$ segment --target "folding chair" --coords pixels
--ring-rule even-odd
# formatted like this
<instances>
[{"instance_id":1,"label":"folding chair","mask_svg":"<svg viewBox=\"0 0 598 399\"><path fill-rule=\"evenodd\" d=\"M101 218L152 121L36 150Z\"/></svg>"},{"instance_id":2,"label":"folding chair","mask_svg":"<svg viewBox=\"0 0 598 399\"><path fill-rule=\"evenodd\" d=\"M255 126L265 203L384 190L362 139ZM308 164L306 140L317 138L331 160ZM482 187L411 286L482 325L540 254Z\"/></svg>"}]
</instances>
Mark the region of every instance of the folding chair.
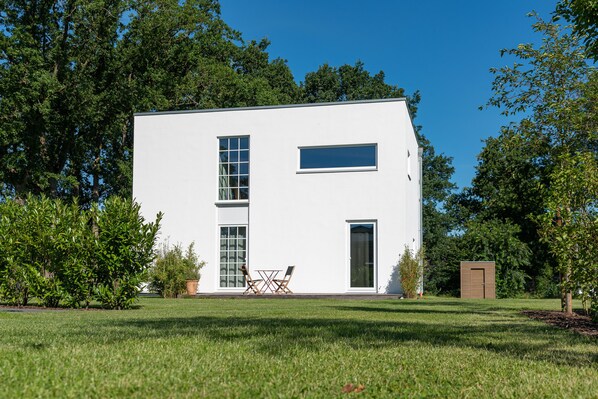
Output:
<instances>
[{"instance_id":1,"label":"folding chair","mask_svg":"<svg viewBox=\"0 0 598 399\"><path fill-rule=\"evenodd\" d=\"M279 294L281 293L290 294L294 293L288 288L288 284L292 276L295 266L288 266L285 274L283 278L281 279L276 279L272 280L275 285L276 283L277 287L275 293Z\"/></svg>"},{"instance_id":2,"label":"folding chair","mask_svg":"<svg viewBox=\"0 0 598 399\"><path fill-rule=\"evenodd\" d=\"M261 295L262 293L259 287L259 283L263 283L263 279L252 279L250 275L246 266L247 265L243 265L239 268L242 272L246 282L247 288L243 294L244 295L250 293L250 291L257 295Z\"/></svg>"}]
</instances>

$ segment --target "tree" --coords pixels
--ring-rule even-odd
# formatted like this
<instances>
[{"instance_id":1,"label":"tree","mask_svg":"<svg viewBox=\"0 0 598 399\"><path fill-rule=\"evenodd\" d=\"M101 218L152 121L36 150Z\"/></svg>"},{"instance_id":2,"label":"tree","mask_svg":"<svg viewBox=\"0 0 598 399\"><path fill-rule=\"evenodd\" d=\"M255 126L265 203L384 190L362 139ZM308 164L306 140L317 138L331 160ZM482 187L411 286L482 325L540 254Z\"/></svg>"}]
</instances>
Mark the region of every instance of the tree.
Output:
<instances>
[{"instance_id":1,"label":"tree","mask_svg":"<svg viewBox=\"0 0 598 399\"><path fill-rule=\"evenodd\" d=\"M573 154L562 154L557 165L553 170L550 176L551 185L546 190L546 212L539 216L540 223L543 239L547 242L558 263L559 271L568 277L563 284L568 292L580 290L584 305L591 304L593 318L598 320L598 161L596 153L584 152Z\"/></svg>"},{"instance_id":2,"label":"tree","mask_svg":"<svg viewBox=\"0 0 598 399\"><path fill-rule=\"evenodd\" d=\"M474 261L496 261L496 292L498 297L512 297L520 294L524 291L526 275L523 271L530 262L532 254L528 246L518 238L519 227L511 223L495 219L487 221L473 220L467 223L461 244L463 258Z\"/></svg>"},{"instance_id":3,"label":"tree","mask_svg":"<svg viewBox=\"0 0 598 399\"><path fill-rule=\"evenodd\" d=\"M557 5L555 13L555 21L560 15L568 21L574 24L573 28L575 33L580 36L584 37L584 42L587 48L586 51L588 56L598 62L598 2L594 0L561 0Z\"/></svg>"},{"instance_id":4,"label":"tree","mask_svg":"<svg viewBox=\"0 0 598 399\"><path fill-rule=\"evenodd\" d=\"M268 41L244 43L240 34L221 21L219 4L214 0L189 0L180 2L171 0L110 0L47 2L24 2L20 0L0 0L0 184L0 196L23 197L26 193L45 194L51 197L78 197L81 205L87 207L113 193L131 196L132 141L132 116L133 112L261 105L291 102L298 97L298 89L285 62L279 59L270 61L266 50Z\"/></svg>"},{"instance_id":5,"label":"tree","mask_svg":"<svg viewBox=\"0 0 598 399\"><path fill-rule=\"evenodd\" d=\"M413 118L415 118L421 94L417 91L410 96L406 96L404 89L398 86L385 83L385 74L382 70L373 76L366 70L363 62L357 61L354 66L346 64L336 68L326 64L321 65L316 72L307 73L301 87L303 101L307 103L362 100L390 98L407 98L410 111Z\"/></svg>"},{"instance_id":6,"label":"tree","mask_svg":"<svg viewBox=\"0 0 598 399\"><path fill-rule=\"evenodd\" d=\"M450 180L454 172L452 164L452 158L448 157L443 154L436 154L435 150L430 141L424 136L419 133L419 144L423 148L422 183L422 189L423 237L426 250L425 254L428 266L425 271L425 291L433 293L449 293L455 295L459 287L458 273L459 258L457 248L458 239L453 233L457 226L457 221L453 214L448 211L447 207L456 185Z\"/></svg>"},{"instance_id":7,"label":"tree","mask_svg":"<svg viewBox=\"0 0 598 399\"><path fill-rule=\"evenodd\" d=\"M523 272L529 276L528 287L540 296L549 296L554 294L552 278L546 279L546 274L552 274L552 258L548 252L546 244L541 242L533 216L543 212L543 195L540 184L546 179L543 160L547 149L534 146L519 130L517 126L508 126L503 128L499 136L487 139L484 148L478 156L478 163L475 176L472 182L472 187L466 190L454 199L453 206L457 208L462 226L473 220L479 223L493 221L510 224L517 226L515 237L529 247L534 254L529 263L522 264Z\"/></svg>"},{"instance_id":8,"label":"tree","mask_svg":"<svg viewBox=\"0 0 598 399\"><path fill-rule=\"evenodd\" d=\"M517 48L501 51L521 60L512 66L491 70L495 77L493 84L493 95L487 105L502 108L504 115L521 114L522 120L507 127L497 141L490 140L482 154L483 158L471 193L479 195L490 204L490 211L483 209L478 213L483 217L498 218L508 214L520 227L530 223L551 207L545 195L556 182L553 171L568 168L562 161L578 153L596 154L598 149L597 71L586 62L586 55L577 35L564 33L559 25L546 22L536 16L533 28L544 35L543 43L537 48L530 44L520 44ZM522 231L521 238L537 243L533 231ZM545 242L554 254L553 242ZM591 192L585 191L580 195L591 196ZM527 203L523 206L517 204L523 199ZM491 149L494 144L498 144L498 150ZM566 274L565 280L575 277ZM571 286L565 282L564 287Z\"/></svg>"}]
</instances>

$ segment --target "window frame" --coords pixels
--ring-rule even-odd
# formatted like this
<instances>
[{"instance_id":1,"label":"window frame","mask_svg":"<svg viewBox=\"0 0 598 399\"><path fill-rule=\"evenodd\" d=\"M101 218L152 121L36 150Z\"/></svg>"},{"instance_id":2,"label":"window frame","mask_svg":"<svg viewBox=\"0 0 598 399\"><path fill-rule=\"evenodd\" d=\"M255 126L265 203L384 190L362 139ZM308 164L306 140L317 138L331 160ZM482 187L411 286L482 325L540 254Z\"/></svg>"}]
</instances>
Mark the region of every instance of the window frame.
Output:
<instances>
[{"instance_id":1,"label":"window frame","mask_svg":"<svg viewBox=\"0 0 598 399\"><path fill-rule=\"evenodd\" d=\"M217 185L216 204L239 203L248 203L250 196L250 179L251 169L250 165L251 161L250 149L251 145L250 135L230 135L226 136L217 136L217 177L218 181ZM228 147L224 152L220 146L220 140L227 140L230 146L230 139L239 139L238 147L234 149ZM232 190L237 192L238 198L221 198L221 192L224 190ZM236 165L238 169L236 174L231 175L230 164ZM239 158L232 162L231 151L234 151L238 153ZM241 165L247 165L247 174L240 173ZM247 148L240 148L242 138L247 140ZM242 189L246 189L247 194L247 198L240 198ZM221 183L224 176L225 177L229 187L222 187ZM247 152L247 160L241 160L241 152ZM241 184L241 178L247 176L247 186ZM226 163L222 160L221 153L227 153ZM231 187L231 177L236 178L236 185ZM226 174L221 174L223 165L227 168L229 168Z\"/></svg>"},{"instance_id":2,"label":"window frame","mask_svg":"<svg viewBox=\"0 0 598 399\"><path fill-rule=\"evenodd\" d=\"M379 273L378 264L378 219L349 219L345 221L346 243L346 286L347 292L358 292L377 293L381 289L378 286L378 271ZM373 287L353 287L351 284L351 226L356 225L362 225L365 224L369 224L373 225Z\"/></svg>"},{"instance_id":3,"label":"window frame","mask_svg":"<svg viewBox=\"0 0 598 399\"><path fill-rule=\"evenodd\" d=\"M233 276L242 278L242 285L238 286L222 286L221 283L222 276L221 272L222 266L222 257L223 253L222 246L222 229L225 228L229 229L232 228L245 228L245 235L244 239L245 244L244 253L244 264L247 264L248 255L249 227L247 224L220 224L217 228L218 236L217 241L218 267L218 271L216 274L218 290L231 291L238 291L246 288L246 283L241 271L237 270L235 275ZM231 239L230 235L227 236L227 240L234 240L237 244L239 240L238 229L235 238ZM237 245L233 251L236 253L240 252ZM228 254L231 252L228 247L224 250ZM228 279L231 275L227 273L224 278ZM229 266L228 261L226 266Z\"/></svg>"},{"instance_id":4,"label":"window frame","mask_svg":"<svg viewBox=\"0 0 598 399\"><path fill-rule=\"evenodd\" d=\"M377 171L379 158L378 149L378 143L353 143L349 144L335 144L304 146L299 146L297 149L297 174L314 173L324 173L347 172L373 171ZM305 149L341 148L345 147L374 147L374 166L354 166L332 167L310 168L301 168L301 151Z\"/></svg>"}]
</instances>

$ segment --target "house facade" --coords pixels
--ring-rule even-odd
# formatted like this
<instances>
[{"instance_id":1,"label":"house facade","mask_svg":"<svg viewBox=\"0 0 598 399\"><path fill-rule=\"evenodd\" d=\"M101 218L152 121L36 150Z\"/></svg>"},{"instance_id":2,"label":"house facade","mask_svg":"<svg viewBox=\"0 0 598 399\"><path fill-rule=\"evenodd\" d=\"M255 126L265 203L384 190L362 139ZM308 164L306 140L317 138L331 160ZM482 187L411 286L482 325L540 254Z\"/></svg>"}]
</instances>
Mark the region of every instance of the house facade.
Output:
<instances>
[{"instance_id":1,"label":"house facade","mask_svg":"<svg viewBox=\"0 0 598 399\"><path fill-rule=\"evenodd\" d=\"M240 266L246 263L255 278L257 269L280 269L282 275L288 265L296 265L289 288L297 293L401 293L396 264L405 246L417 251L421 244L421 155L405 99L386 100L135 114L133 194L148 219L160 211L164 213L160 239L187 244L195 241L197 253L206 262L197 290L203 293L243 292L245 288Z\"/></svg>"}]
</instances>

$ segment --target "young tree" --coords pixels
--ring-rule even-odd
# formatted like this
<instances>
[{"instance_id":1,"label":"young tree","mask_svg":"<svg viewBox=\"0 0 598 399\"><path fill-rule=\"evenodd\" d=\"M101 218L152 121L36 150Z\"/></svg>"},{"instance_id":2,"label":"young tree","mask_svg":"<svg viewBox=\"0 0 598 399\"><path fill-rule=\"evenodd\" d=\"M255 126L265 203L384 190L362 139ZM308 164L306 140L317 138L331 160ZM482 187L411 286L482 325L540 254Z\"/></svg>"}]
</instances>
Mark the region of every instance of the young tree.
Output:
<instances>
[{"instance_id":1,"label":"young tree","mask_svg":"<svg viewBox=\"0 0 598 399\"><path fill-rule=\"evenodd\" d=\"M551 251L557 259L560 271L567 277L563 284L567 292L580 290L585 307L589 302L594 319L598 319L598 160L595 153L582 152L574 154L562 154L550 176L551 185L546 190L546 212L539 217L544 240L548 243ZM567 312L571 312L569 301Z\"/></svg>"},{"instance_id":2,"label":"young tree","mask_svg":"<svg viewBox=\"0 0 598 399\"><path fill-rule=\"evenodd\" d=\"M512 184L506 169L490 164L497 172L499 193L494 196L509 205L502 210L531 212L525 216L528 222L551 208L546 201L545 190L550 191L553 185L558 184L552 171L568 167L562 161L576 154L588 152L594 154L598 152L598 126L596 70L586 62L586 55L577 35L565 33L559 25L544 21L535 15L534 30L543 34L543 43L537 48L530 44L521 44L515 49L501 51L515 57L520 61L511 66L492 70L495 76L493 87L494 94L487 105L502 108L504 115L521 114L522 120L508 127L511 137L507 140L520 139L527 153L523 155L523 162L517 161L515 165L519 164L518 172L523 172L516 180L525 179L536 182L535 187L526 183ZM522 200L530 204L530 210L511 205ZM568 295L566 308L570 311L570 295ZM513 187L522 188L511 195ZM566 274L565 281L569 281L573 276ZM591 192L585 191L582 195L591 196ZM549 248L554 244L547 241ZM481 187L475 187L481 193ZM564 287L571 286L565 282ZM518 224L524 224L519 219ZM533 193L528 197L527 192Z\"/></svg>"}]
</instances>

